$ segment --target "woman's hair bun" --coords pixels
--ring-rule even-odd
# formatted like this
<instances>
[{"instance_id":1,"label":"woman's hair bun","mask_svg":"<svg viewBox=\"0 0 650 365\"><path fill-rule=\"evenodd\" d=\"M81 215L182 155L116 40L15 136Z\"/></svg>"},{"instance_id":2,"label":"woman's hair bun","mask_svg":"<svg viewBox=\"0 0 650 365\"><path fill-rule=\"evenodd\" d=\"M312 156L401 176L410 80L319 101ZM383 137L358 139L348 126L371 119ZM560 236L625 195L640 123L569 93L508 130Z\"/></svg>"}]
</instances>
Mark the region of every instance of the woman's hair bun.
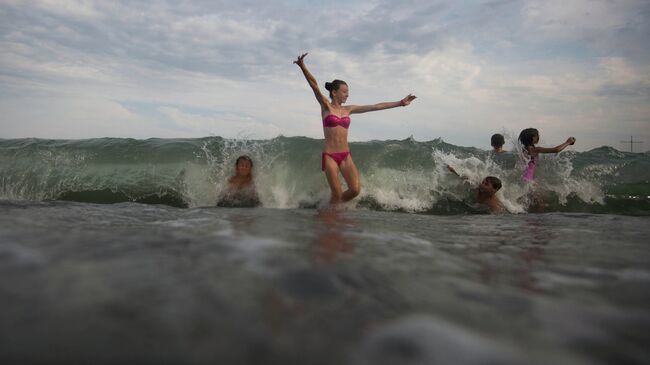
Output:
<instances>
[{"instance_id":1,"label":"woman's hair bun","mask_svg":"<svg viewBox=\"0 0 650 365\"><path fill-rule=\"evenodd\" d=\"M326 91L327 89L330 93L330 97L332 97L333 92L339 90L340 86L343 85L347 85L344 81L337 79L336 79L331 82L326 82L325 85Z\"/></svg>"}]
</instances>

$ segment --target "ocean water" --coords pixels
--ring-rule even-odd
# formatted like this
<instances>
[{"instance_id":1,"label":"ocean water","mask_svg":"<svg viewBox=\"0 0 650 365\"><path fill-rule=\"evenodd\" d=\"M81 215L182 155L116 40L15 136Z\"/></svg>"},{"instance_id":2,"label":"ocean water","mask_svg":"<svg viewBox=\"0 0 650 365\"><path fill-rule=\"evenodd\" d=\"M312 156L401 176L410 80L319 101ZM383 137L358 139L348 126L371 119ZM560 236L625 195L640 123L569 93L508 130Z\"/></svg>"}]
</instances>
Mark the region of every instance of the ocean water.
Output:
<instances>
[{"instance_id":1,"label":"ocean water","mask_svg":"<svg viewBox=\"0 0 650 365\"><path fill-rule=\"evenodd\" d=\"M170 205L180 207L198 207L214 205L228 177L233 174L235 159L242 154L249 154L254 162L254 179L264 208L314 208L324 206L329 198L329 189L320 169L322 141L303 137L281 137L265 141L231 140L215 137L196 139L157 139L141 140L106 138L83 140L46 140L32 139L0 140L0 198L31 201L58 200L98 203L135 202ZM441 140L422 142L407 139L399 141L378 141L351 143L351 151L361 174L362 193L353 206L373 210L436 214L474 213L470 191L461 180L447 171L445 165L450 164L472 184L477 184L487 175L498 176L504 182L499 197L512 213L522 213L529 210L531 188L521 183L521 172L525 163L517 152L495 156L486 151L447 144ZM647 215L650 211L650 153L624 153L608 147L580 153L569 151L556 155L542 155L536 175L537 186L535 194L543 199L543 212L579 212Z\"/></svg>"},{"instance_id":2,"label":"ocean water","mask_svg":"<svg viewBox=\"0 0 650 365\"><path fill-rule=\"evenodd\" d=\"M0 139L0 364L45 363L304 364L650 364L650 254L650 155L628 154L605 147L582 153L569 152L541 158L536 193L545 203L528 214L530 188L520 183L521 162L517 153L495 157L485 151L449 145L441 141L377 141L351 144L362 179L362 195L339 210L323 209L329 194L319 166L321 141L304 138L279 138L268 141L241 141L212 138L181 140L98 139L79 141ZM221 208L213 206L238 154L251 154L262 208ZM505 184L499 196L513 214L491 215L473 207L470 189L444 170L447 163L476 183L486 175L499 176Z\"/></svg>"},{"instance_id":3,"label":"ocean water","mask_svg":"<svg viewBox=\"0 0 650 365\"><path fill-rule=\"evenodd\" d=\"M442 216L375 211L363 209L338 211L309 209L182 208L131 203L107 205L71 202L4 201L0 203L0 363L43 363L348 364L647 364L650 359L650 290L649 219L645 217L583 213Z\"/></svg>"}]
</instances>

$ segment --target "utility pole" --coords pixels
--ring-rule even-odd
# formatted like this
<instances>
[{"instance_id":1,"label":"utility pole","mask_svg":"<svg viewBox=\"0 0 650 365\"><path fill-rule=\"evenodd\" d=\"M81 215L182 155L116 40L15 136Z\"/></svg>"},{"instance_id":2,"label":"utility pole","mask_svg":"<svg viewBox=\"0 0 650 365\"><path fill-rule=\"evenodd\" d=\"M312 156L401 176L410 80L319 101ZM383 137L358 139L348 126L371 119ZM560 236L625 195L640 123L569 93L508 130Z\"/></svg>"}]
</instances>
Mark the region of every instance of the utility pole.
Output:
<instances>
[{"instance_id":1,"label":"utility pole","mask_svg":"<svg viewBox=\"0 0 650 365\"><path fill-rule=\"evenodd\" d=\"M620 143L629 143L630 145L630 152L633 152L633 145L635 144L639 144L644 142L642 141L635 141L633 140L633 136L631 136L629 141L620 141Z\"/></svg>"}]
</instances>

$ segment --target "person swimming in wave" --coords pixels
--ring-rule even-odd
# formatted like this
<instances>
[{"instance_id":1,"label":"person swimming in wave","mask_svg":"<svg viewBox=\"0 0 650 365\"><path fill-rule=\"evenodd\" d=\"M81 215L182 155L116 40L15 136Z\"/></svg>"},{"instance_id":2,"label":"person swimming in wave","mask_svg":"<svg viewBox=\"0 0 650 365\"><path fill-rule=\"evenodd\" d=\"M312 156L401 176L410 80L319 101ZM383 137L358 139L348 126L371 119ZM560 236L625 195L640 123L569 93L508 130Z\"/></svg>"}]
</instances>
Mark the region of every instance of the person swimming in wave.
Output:
<instances>
[{"instance_id":1,"label":"person swimming in wave","mask_svg":"<svg viewBox=\"0 0 650 365\"><path fill-rule=\"evenodd\" d=\"M528 128L521 131L519 138L520 143L523 145L526 156L529 159L521 179L526 182L534 182L534 174L537 166L540 153L559 153L567 147L574 144L576 140L574 137L570 137L563 143L553 148L539 147L535 146L539 141L539 133L537 129L533 128Z\"/></svg>"},{"instance_id":2,"label":"person swimming in wave","mask_svg":"<svg viewBox=\"0 0 650 365\"><path fill-rule=\"evenodd\" d=\"M505 144L505 139L503 135L501 134L495 134L491 136L491 145L493 148L493 152L497 154L507 152L503 149L503 145Z\"/></svg>"},{"instance_id":3,"label":"person swimming in wave","mask_svg":"<svg viewBox=\"0 0 650 365\"><path fill-rule=\"evenodd\" d=\"M253 162L251 158L245 155L238 157L235 163L235 175L229 178L227 185L216 205L222 207L255 207L261 204L254 185L252 176Z\"/></svg>"},{"instance_id":4,"label":"person swimming in wave","mask_svg":"<svg viewBox=\"0 0 650 365\"><path fill-rule=\"evenodd\" d=\"M398 101L359 106L353 105L343 106L347 99L349 90L347 83L341 80L335 80L331 82L326 82L325 87L329 92L329 101L321 92L315 78L306 67L304 60L308 53L299 56L294 62L301 69L321 108L321 114L325 140L325 145L321 157L321 168L325 173L331 192L330 204L350 201L360 193L360 183L358 171L352 159L348 142L348 130L350 123L350 115L406 106L410 104L416 97L410 94ZM348 188L343 192L338 172L342 174Z\"/></svg>"},{"instance_id":5,"label":"person swimming in wave","mask_svg":"<svg viewBox=\"0 0 650 365\"><path fill-rule=\"evenodd\" d=\"M489 207L491 213L499 214L508 212L504 205L499 199L496 194L502 188L502 183L499 178L492 176L486 176L476 188L477 197L476 198L476 202L481 205ZM470 179L466 176L461 176L454 168L447 164L447 169L452 173L467 182Z\"/></svg>"}]
</instances>

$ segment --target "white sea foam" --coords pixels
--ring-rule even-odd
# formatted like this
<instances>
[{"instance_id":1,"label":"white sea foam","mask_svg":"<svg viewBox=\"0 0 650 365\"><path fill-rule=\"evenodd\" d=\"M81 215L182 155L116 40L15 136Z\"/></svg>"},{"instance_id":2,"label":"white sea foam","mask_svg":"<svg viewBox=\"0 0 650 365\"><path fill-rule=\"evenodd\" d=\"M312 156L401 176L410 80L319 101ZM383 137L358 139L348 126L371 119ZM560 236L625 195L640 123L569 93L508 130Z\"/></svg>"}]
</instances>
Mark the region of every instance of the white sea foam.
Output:
<instances>
[{"instance_id":1,"label":"white sea foam","mask_svg":"<svg viewBox=\"0 0 650 365\"><path fill-rule=\"evenodd\" d=\"M239 155L249 155L254 161L253 176L263 207L284 209L325 206L329 202L330 190L320 167L320 153L322 141L299 137L259 141L213 137L200 139L174 140L154 140L102 139L82 141L0 141L0 159L0 197L7 199L40 200L57 199L105 203L130 201L194 207L214 206L229 177L233 175L235 161ZM418 142L411 139L402 141L376 141L351 145L361 182L361 195L346 205L346 209L364 208L416 212L455 212L474 211L475 192L470 191L486 176L497 176L504 184L497 196L511 213L525 213L533 200L542 198L551 211L577 203L580 210L589 209L585 204L602 205L606 201L604 191L609 191L608 199L646 199L648 155L612 153L602 149L579 154L571 151L541 155L533 185L522 183L521 175L527 161L518 144L506 133L508 139L512 144L511 152L504 155L493 155L485 151L449 145L442 141ZM450 165L467 178L467 183L453 175L445 168ZM616 187L615 194L609 187Z\"/></svg>"}]
</instances>

